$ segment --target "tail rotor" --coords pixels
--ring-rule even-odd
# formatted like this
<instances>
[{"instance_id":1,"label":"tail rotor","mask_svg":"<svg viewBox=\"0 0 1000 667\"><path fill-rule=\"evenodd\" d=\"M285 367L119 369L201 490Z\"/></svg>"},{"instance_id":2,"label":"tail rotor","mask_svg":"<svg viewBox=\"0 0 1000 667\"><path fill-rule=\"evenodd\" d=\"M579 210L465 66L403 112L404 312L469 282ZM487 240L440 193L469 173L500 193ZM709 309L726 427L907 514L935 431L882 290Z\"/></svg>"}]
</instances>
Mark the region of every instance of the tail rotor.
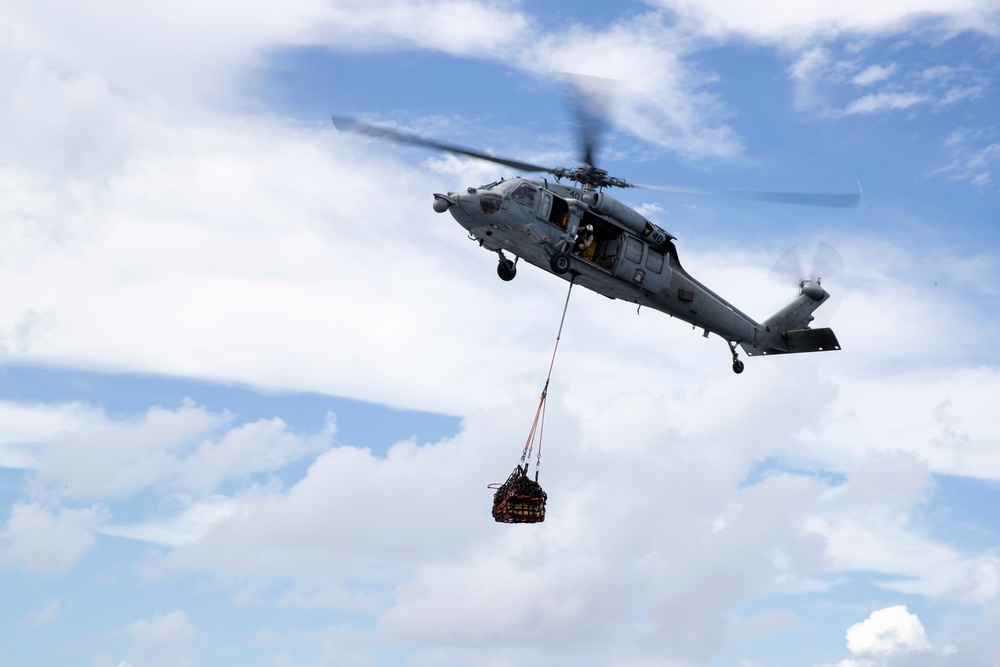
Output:
<instances>
[{"instance_id":1,"label":"tail rotor","mask_svg":"<svg viewBox=\"0 0 1000 667\"><path fill-rule=\"evenodd\" d=\"M834 246L824 241L818 241L812 244L797 244L790 247L780 255L773 265L769 275L769 282L779 284L786 289L791 285L801 289L804 283L811 282L822 286L822 281L840 274L846 266L844 259ZM824 314L824 320L829 322L839 307L843 296L835 296L831 292L831 297L821 312Z\"/></svg>"}]
</instances>

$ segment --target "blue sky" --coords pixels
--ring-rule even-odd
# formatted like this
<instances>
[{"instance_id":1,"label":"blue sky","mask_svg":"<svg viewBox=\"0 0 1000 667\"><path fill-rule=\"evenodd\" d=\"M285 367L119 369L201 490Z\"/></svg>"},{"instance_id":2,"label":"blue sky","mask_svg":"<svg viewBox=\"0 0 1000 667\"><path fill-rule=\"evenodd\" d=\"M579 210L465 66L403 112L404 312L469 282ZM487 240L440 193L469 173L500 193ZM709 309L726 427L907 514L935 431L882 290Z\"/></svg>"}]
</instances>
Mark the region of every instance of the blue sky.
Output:
<instances>
[{"instance_id":1,"label":"blue sky","mask_svg":"<svg viewBox=\"0 0 1000 667\"><path fill-rule=\"evenodd\" d=\"M78 7L35 0L0 7L0 426L0 650L9 664L126 667L182 665L489 667L541 664L587 667L996 665L1000 660L1000 421L996 419L1000 192L999 5L991 0L761 2L495 3L483 0L214 2L207 5L107 2ZM532 527L494 524L486 484L504 479L516 461L534 413L565 295L562 281L526 268L509 284L496 279L495 256L468 242L461 228L431 210L432 195L513 175L495 165L339 134L328 115L349 115L539 164L574 166L579 158L562 78L566 72L603 77L614 102L598 160L611 174L634 182L718 188L865 192L858 209L814 209L629 190L616 195L674 234L685 268L747 313L762 319L792 297L795 287L768 279L772 264L791 246L829 242L843 255L844 269L822 281L835 297L816 314L837 331L843 351L752 360L734 376L726 347L667 317L577 289L570 305L549 397L541 482L549 494L548 520Z\"/></svg>"}]
</instances>

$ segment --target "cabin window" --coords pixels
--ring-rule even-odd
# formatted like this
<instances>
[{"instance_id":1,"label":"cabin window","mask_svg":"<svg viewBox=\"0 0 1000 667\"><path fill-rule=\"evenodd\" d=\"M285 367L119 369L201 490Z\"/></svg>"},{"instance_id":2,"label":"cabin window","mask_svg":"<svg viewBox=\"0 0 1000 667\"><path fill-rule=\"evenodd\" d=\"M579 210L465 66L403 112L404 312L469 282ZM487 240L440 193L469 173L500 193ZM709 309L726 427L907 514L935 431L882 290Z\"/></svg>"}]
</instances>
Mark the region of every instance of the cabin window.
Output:
<instances>
[{"instance_id":1,"label":"cabin window","mask_svg":"<svg viewBox=\"0 0 1000 667\"><path fill-rule=\"evenodd\" d=\"M536 188L528 183L521 183L518 187L513 190L510 195L512 201L530 207L534 207L536 199Z\"/></svg>"},{"instance_id":2,"label":"cabin window","mask_svg":"<svg viewBox=\"0 0 1000 667\"><path fill-rule=\"evenodd\" d=\"M650 248L646 261L646 268L650 271L657 274L661 273L664 263L664 254L657 250Z\"/></svg>"},{"instance_id":3,"label":"cabin window","mask_svg":"<svg viewBox=\"0 0 1000 667\"><path fill-rule=\"evenodd\" d=\"M548 220L552 206L552 195L543 191L542 195L541 204L538 214L538 217L544 220Z\"/></svg>"},{"instance_id":4,"label":"cabin window","mask_svg":"<svg viewBox=\"0 0 1000 667\"><path fill-rule=\"evenodd\" d=\"M625 258L631 262L638 263L642 261L643 247L643 243L636 238L628 237L625 252Z\"/></svg>"}]
</instances>

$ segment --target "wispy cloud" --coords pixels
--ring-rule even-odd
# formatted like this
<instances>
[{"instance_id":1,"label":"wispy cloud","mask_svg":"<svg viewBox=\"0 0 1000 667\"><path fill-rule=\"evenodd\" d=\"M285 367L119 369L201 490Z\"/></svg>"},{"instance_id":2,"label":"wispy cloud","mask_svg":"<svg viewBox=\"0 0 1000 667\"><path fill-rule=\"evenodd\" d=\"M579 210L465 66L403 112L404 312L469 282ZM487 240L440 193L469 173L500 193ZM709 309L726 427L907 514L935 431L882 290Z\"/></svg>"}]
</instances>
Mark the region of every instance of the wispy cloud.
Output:
<instances>
[{"instance_id":1,"label":"wispy cloud","mask_svg":"<svg viewBox=\"0 0 1000 667\"><path fill-rule=\"evenodd\" d=\"M994 182L993 174L1000 165L1000 132L994 127L978 128L961 128L954 130L947 135L943 143L943 148L948 160L947 164L930 172L930 177L940 177L954 181L965 181L977 187L984 188L992 186Z\"/></svg>"},{"instance_id":2,"label":"wispy cloud","mask_svg":"<svg viewBox=\"0 0 1000 667\"><path fill-rule=\"evenodd\" d=\"M866 86L889 79L895 73L897 66L894 62L886 66L880 65L872 65L856 75L850 81L858 86Z\"/></svg>"},{"instance_id":3,"label":"wispy cloud","mask_svg":"<svg viewBox=\"0 0 1000 667\"><path fill-rule=\"evenodd\" d=\"M968 0L964 2L951 2L947 0L920 0L916 2L893 0L886 2L841 2L830 0L804 3L767 0L750 4L734 0L705 3L694 0L655 0L656 5L676 12L688 26L714 39L737 37L795 48L827 40L834 36L899 34L926 26L927 17L934 17L933 30L948 35L971 29L991 36L1000 32L1000 12L992 0Z\"/></svg>"},{"instance_id":4,"label":"wispy cloud","mask_svg":"<svg viewBox=\"0 0 1000 667\"><path fill-rule=\"evenodd\" d=\"M61 609L61 603L59 599L53 599L47 601L42 608L28 615L28 622L35 626L45 625L54 621L59 617Z\"/></svg>"},{"instance_id":5,"label":"wispy cloud","mask_svg":"<svg viewBox=\"0 0 1000 667\"><path fill-rule=\"evenodd\" d=\"M986 93L989 83L983 70L966 64L925 67L913 63L865 64L865 49L851 50L848 45L827 45L813 47L799 55L789 68L789 78L794 82L796 108L825 116L852 116L913 110L918 107L936 111L976 100ZM871 90L858 98L857 87Z\"/></svg>"},{"instance_id":6,"label":"wispy cloud","mask_svg":"<svg viewBox=\"0 0 1000 667\"><path fill-rule=\"evenodd\" d=\"M928 101L925 96L914 93L877 93L864 96L853 101L843 111L844 115L867 114L883 111L906 109Z\"/></svg>"}]
</instances>

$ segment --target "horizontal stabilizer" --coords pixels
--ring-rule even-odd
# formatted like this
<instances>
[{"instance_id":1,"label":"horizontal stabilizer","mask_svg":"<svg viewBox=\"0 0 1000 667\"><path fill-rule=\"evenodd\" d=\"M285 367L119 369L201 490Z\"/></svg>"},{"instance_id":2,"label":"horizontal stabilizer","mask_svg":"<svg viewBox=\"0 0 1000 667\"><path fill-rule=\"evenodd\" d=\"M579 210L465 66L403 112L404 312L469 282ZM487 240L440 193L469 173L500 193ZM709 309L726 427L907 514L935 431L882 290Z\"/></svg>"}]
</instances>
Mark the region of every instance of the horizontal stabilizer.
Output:
<instances>
[{"instance_id":1,"label":"horizontal stabilizer","mask_svg":"<svg viewBox=\"0 0 1000 667\"><path fill-rule=\"evenodd\" d=\"M756 348L746 344L742 344L744 351L750 356L813 352L820 351L833 351L841 349L839 342L832 329L828 328L811 329L810 328L789 330L783 333L782 337L788 348L786 349L772 347L766 348Z\"/></svg>"}]
</instances>

